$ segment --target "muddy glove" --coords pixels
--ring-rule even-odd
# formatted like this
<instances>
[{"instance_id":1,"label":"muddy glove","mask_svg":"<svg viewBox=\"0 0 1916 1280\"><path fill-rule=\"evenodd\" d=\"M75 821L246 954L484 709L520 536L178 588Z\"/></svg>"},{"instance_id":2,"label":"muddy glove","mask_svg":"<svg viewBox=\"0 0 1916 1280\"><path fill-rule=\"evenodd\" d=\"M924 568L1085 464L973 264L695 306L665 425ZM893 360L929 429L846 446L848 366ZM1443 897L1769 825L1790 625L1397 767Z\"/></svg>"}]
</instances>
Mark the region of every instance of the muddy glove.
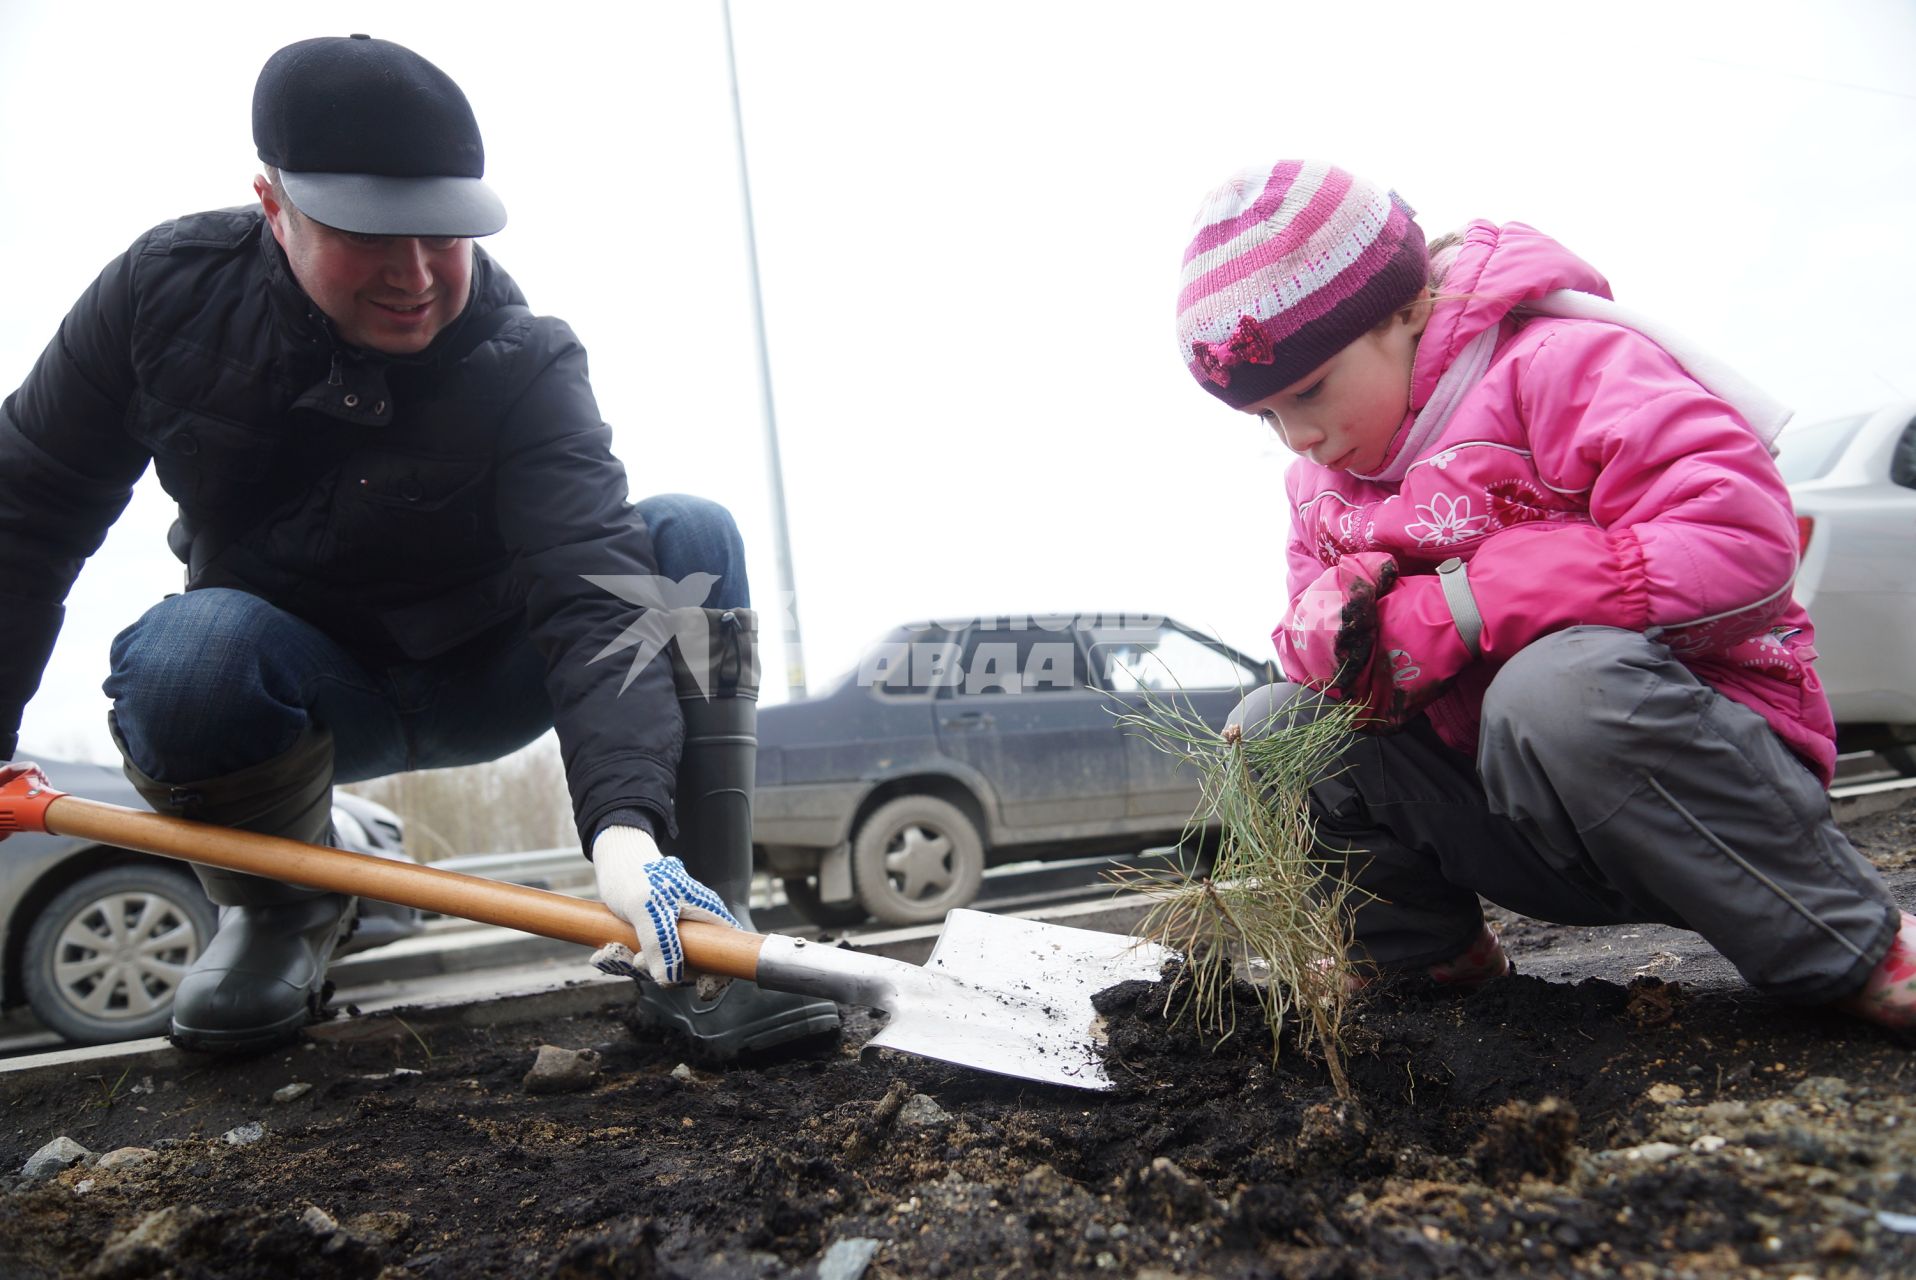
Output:
<instances>
[{"instance_id":1,"label":"muddy glove","mask_svg":"<svg viewBox=\"0 0 1916 1280\"><path fill-rule=\"evenodd\" d=\"M1403 725L1436 696L1472 659L1451 617L1438 577L1428 573L1401 579L1395 558L1382 552L1347 554L1298 595L1273 637L1283 668L1293 679L1324 692L1329 699L1358 706L1372 728Z\"/></svg>"},{"instance_id":2,"label":"muddy glove","mask_svg":"<svg viewBox=\"0 0 1916 1280\"><path fill-rule=\"evenodd\" d=\"M661 855L652 836L636 827L612 826L602 830L594 840L592 854L600 900L617 915L632 925L642 945L637 962L651 978L664 985L678 985L685 981L684 956L678 928L680 918L738 927L738 923L715 892L691 877L679 858ZM633 976L630 949L615 943L596 952L591 961L603 971Z\"/></svg>"}]
</instances>

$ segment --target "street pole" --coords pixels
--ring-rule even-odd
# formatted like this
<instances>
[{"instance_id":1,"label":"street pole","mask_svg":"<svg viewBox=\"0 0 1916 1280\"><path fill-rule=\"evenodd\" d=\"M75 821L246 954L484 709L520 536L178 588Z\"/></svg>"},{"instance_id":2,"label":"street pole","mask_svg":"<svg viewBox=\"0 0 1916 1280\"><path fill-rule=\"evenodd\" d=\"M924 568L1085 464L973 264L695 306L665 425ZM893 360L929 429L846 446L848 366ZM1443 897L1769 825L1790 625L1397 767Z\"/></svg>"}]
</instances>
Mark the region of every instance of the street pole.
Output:
<instances>
[{"instance_id":1,"label":"street pole","mask_svg":"<svg viewBox=\"0 0 1916 1280\"><path fill-rule=\"evenodd\" d=\"M752 203L734 47L730 0L722 0L727 63L743 205L746 257L761 387L762 415L768 465L772 518L787 670L788 694L794 700L805 697L806 685L803 650L789 537L781 459L761 293Z\"/></svg>"}]
</instances>

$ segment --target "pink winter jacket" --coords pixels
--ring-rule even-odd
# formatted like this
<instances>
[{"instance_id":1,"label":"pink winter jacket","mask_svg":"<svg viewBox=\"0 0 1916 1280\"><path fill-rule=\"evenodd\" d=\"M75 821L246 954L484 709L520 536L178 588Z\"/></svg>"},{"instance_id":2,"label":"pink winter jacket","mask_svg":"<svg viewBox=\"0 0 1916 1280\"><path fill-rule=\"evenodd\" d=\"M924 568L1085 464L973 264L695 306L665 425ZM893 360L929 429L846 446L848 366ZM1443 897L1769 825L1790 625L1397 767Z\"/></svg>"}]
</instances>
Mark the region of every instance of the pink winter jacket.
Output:
<instances>
[{"instance_id":1,"label":"pink winter jacket","mask_svg":"<svg viewBox=\"0 0 1916 1280\"><path fill-rule=\"evenodd\" d=\"M1813 669L1812 627L1790 590L1800 549L1789 496L1765 446L1733 408L1692 379L1670 354L1634 330L1603 322L1512 314L1526 300L1563 288L1610 297L1604 278L1556 242L1523 224L1472 223L1441 286L1442 296L1419 343L1412 378L1412 408L1423 408L1446 369L1485 328L1499 328L1487 372L1461 399L1441 433L1412 459L1389 458L1379 471L1402 475L1395 484L1332 471L1299 457L1286 474L1292 513L1288 585L1293 600L1342 554L1373 550L1395 555L1406 578L1393 590L1437 590L1436 565L1461 557L1483 622L1482 655L1426 710L1439 734L1452 748L1474 753L1482 697L1497 666L1540 636L1585 623L1645 632L1668 645L1703 682L1758 712L1827 785L1835 759L1832 714ZM1384 647L1430 642L1385 634Z\"/></svg>"}]
</instances>

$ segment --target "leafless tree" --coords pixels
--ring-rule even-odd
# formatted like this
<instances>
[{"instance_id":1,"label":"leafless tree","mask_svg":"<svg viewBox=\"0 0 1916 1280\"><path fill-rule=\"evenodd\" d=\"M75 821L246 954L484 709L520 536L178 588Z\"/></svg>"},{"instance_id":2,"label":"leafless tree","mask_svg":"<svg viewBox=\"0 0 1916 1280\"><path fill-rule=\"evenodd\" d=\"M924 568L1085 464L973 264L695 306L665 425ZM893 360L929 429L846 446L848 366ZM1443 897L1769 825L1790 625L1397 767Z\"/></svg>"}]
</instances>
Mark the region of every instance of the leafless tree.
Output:
<instances>
[{"instance_id":1,"label":"leafless tree","mask_svg":"<svg viewBox=\"0 0 1916 1280\"><path fill-rule=\"evenodd\" d=\"M395 810L404 824L407 853L417 861L430 862L461 854L576 847L578 842L556 736L549 733L522 750L494 762L474 766L402 773L353 785L346 789Z\"/></svg>"}]
</instances>

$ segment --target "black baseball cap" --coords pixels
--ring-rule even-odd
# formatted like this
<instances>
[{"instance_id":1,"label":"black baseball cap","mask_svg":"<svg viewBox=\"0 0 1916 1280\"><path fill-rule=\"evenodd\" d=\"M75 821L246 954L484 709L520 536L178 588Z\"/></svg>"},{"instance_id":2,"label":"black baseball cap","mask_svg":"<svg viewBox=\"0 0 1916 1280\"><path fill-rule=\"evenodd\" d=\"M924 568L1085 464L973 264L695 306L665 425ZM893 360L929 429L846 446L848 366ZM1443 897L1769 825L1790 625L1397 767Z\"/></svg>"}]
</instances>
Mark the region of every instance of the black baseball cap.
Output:
<instances>
[{"instance_id":1,"label":"black baseball cap","mask_svg":"<svg viewBox=\"0 0 1916 1280\"><path fill-rule=\"evenodd\" d=\"M256 84L253 106L253 132L260 160L278 169L287 195L300 212L329 227L364 234L470 237L494 234L507 223L503 202L483 183L484 151L479 128L466 97L454 81L431 62L399 44L358 35L308 39L282 48L267 61Z\"/></svg>"}]
</instances>

